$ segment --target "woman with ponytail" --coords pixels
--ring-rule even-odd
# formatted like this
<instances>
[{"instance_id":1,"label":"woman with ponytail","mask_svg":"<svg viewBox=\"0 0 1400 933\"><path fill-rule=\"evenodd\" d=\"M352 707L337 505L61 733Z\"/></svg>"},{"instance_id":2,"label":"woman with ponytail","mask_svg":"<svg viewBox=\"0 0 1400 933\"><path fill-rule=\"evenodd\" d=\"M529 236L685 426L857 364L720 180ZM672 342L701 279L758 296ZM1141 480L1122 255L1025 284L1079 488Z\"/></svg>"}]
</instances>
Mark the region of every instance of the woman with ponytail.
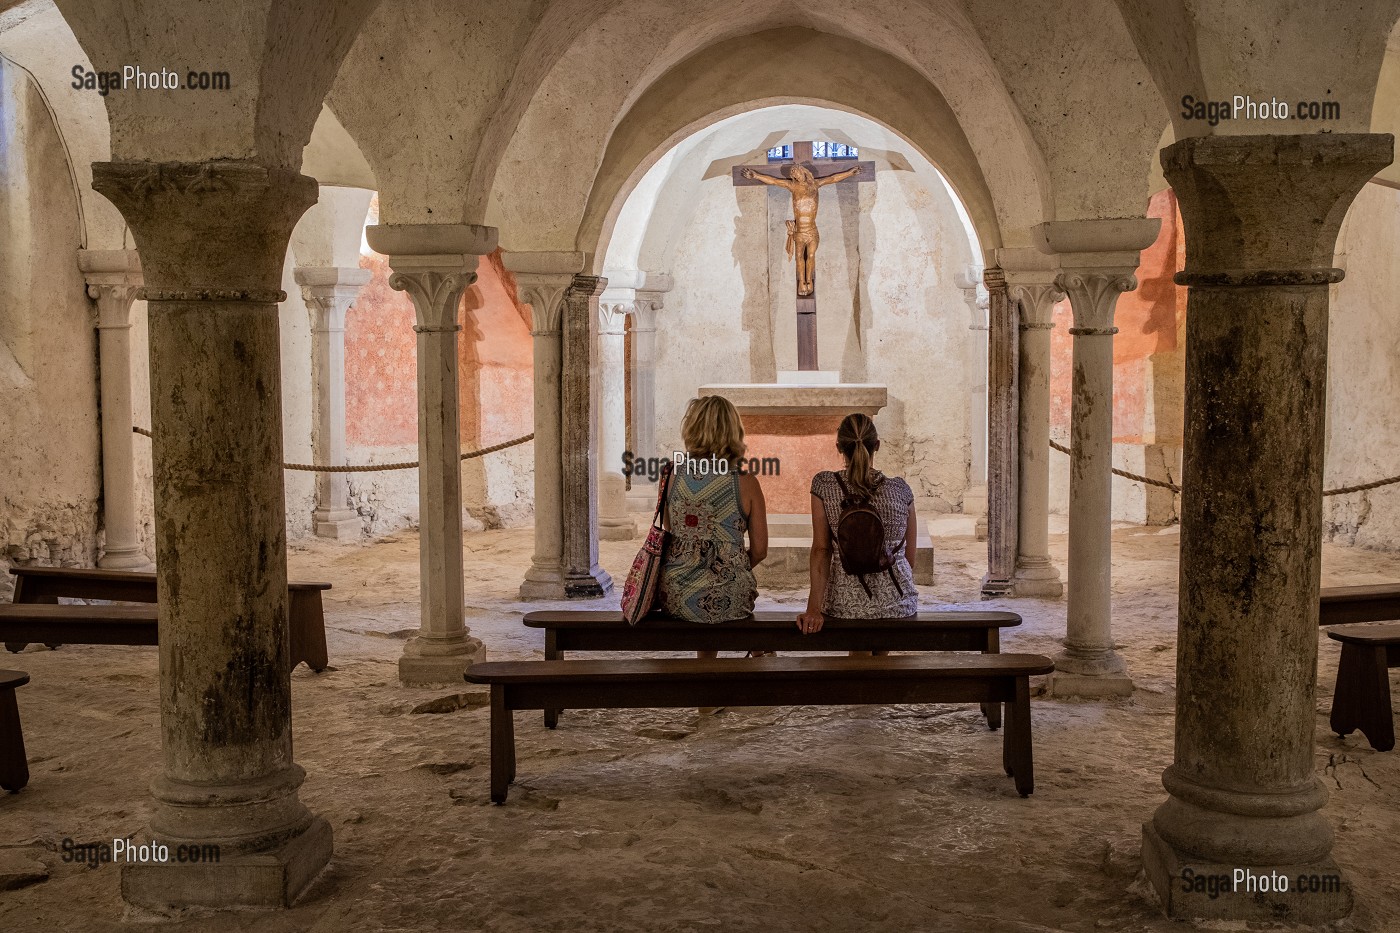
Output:
<instances>
[{"instance_id":1,"label":"woman with ponytail","mask_svg":"<svg viewBox=\"0 0 1400 933\"><path fill-rule=\"evenodd\" d=\"M820 631L826 618L899 619L916 614L918 597L912 572L917 536L917 520L912 491L903 478L885 476L874 467L873 459L881 444L872 418L862 413L853 413L840 422L835 443L846 465L842 472L824 471L814 476L811 486L813 541L809 561L811 587L806 610L798 617L798 627L805 633ZM841 540L864 553L841 554ZM862 574L848 572L849 567L879 568Z\"/></svg>"}]
</instances>

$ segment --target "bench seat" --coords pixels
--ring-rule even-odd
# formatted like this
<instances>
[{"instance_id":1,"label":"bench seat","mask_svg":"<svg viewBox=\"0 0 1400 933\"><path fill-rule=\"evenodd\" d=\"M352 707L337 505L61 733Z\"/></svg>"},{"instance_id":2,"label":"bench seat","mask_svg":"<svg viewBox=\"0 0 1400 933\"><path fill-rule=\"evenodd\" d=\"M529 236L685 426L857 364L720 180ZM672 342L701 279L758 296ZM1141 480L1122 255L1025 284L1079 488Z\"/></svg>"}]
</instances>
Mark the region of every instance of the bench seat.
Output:
<instances>
[{"instance_id":1,"label":"bench seat","mask_svg":"<svg viewBox=\"0 0 1400 933\"><path fill-rule=\"evenodd\" d=\"M0 603L0 639L11 652L20 652L28 643L41 643L54 647L65 644L154 646L158 644L158 606L150 603L134 605L61 605L49 603ZM311 624L302 616L301 623L290 626L291 668L304 661L314 671L322 671L328 665L323 626Z\"/></svg>"},{"instance_id":2,"label":"bench seat","mask_svg":"<svg viewBox=\"0 0 1400 933\"><path fill-rule=\"evenodd\" d=\"M654 615L634 626L628 624L617 610L535 610L524 615L525 626L545 629L545 660L562 660L568 651L769 651L800 652L851 651L958 651L999 652L999 629L1021 625L1022 618L1016 613L1001 611L922 611L913 619L827 620L819 632L804 635L796 626L797 611L759 611L745 619L716 624L702 624ZM990 729L999 728L1002 713L998 704L983 705ZM555 729L561 710L545 710L545 726Z\"/></svg>"},{"instance_id":3,"label":"bench seat","mask_svg":"<svg viewBox=\"0 0 1400 933\"><path fill-rule=\"evenodd\" d=\"M1028 677L1054 671L1050 658L1028 654L729 659L662 659L483 662L468 667L465 680L491 686L491 800L503 804L515 775L514 711L555 709L670 708L717 706L878 705L970 702L1006 704L1006 727L1003 734L1003 765L1022 797L1034 792Z\"/></svg>"}]
</instances>

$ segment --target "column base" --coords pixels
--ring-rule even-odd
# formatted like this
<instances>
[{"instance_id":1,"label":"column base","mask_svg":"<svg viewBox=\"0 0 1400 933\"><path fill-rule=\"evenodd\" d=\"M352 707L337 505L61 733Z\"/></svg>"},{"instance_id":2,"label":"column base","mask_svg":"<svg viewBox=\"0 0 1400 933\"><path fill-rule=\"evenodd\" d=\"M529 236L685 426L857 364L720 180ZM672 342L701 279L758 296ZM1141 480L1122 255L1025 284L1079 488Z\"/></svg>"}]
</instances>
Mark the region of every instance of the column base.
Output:
<instances>
[{"instance_id":1,"label":"column base","mask_svg":"<svg viewBox=\"0 0 1400 933\"><path fill-rule=\"evenodd\" d=\"M1047 558L1023 562L1019 561L1012 581L1012 596L1019 597L1060 598L1063 594L1063 587L1058 570Z\"/></svg>"},{"instance_id":2,"label":"column base","mask_svg":"<svg viewBox=\"0 0 1400 933\"><path fill-rule=\"evenodd\" d=\"M313 514L313 527L315 536L343 542L357 541L362 537L363 523L357 514L350 512L322 513L319 510Z\"/></svg>"},{"instance_id":3,"label":"column base","mask_svg":"<svg viewBox=\"0 0 1400 933\"><path fill-rule=\"evenodd\" d=\"M600 598L612 590L612 579L606 571L595 565L588 573L574 572L565 573L564 582L566 599Z\"/></svg>"},{"instance_id":4,"label":"column base","mask_svg":"<svg viewBox=\"0 0 1400 933\"><path fill-rule=\"evenodd\" d=\"M988 518L985 512L978 516L974 529L975 539L979 541L986 541L988 537Z\"/></svg>"},{"instance_id":5,"label":"column base","mask_svg":"<svg viewBox=\"0 0 1400 933\"><path fill-rule=\"evenodd\" d=\"M519 597L523 600L548 600L565 599L564 573L560 567L542 567L537 564L531 567L519 589Z\"/></svg>"},{"instance_id":6,"label":"column base","mask_svg":"<svg viewBox=\"0 0 1400 933\"><path fill-rule=\"evenodd\" d=\"M154 564L144 552L137 548L107 550L97 562L97 566L102 569L141 571L150 571L154 569Z\"/></svg>"},{"instance_id":7,"label":"column base","mask_svg":"<svg viewBox=\"0 0 1400 933\"><path fill-rule=\"evenodd\" d=\"M1159 835L1151 819L1142 826L1142 861L1145 873L1160 900L1166 916L1174 920L1216 920L1284 922L1317 925L1344 918L1352 912L1354 901L1351 885L1331 857L1304 864L1274 865L1230 865L1202 861L1177 851ZM1287 884L1287 891L1272 891L1280 878ZM1259 891L1260 880L1267 882L1268 891ZM1254 878L1254 889L1250 890L1250 875Z\"/></svg>"},{"instance_id":8,"label":"column base","mask_svg":"<svg viewBox=\"0 0 1400 933\"><path fill-rule=\"evenodd\" d=\"M993 580L984 576L981 586L981 599L988 599L1000 598L1012 595L1012 580Z\"/></svg>"},{"instance_id":9,"label":"column base","mask_svg":"<svg viewBox=\"0 0 1400 933\"><path fill-rule=\"evenodd\" d=\"M465 669L471 664L486 660L486 648L479 639L466 635L460 641L448 642L437 639L429 640L420 635L409 640L399 661L399 680L405 686L442 685L462 686Z\"/></svg>"},{"instance_id":10,"label":"column base","mask_svg":"<svg viewBox=\"0 0 1400 933\"><path fill-rule=\"evenodd\" d=\"M599 525L599 539L614 541L621 540L633 540L637 535L637 525L630 517L614 518L600 518Z\"/></svg>"},{"instance_id":11,"label":"column base","mask_svg":"<svg viewBox=\"0 0 1400 933\"><path fill-rule=\"evenodd\" d=\"M165 911L196 906L218 908L289 908L327 864L333 852L332 829L324 818L314 816L306 829L273 851L220 858L217 862L188 864L175 862L172 849L170 865L124 865L121 874L121 891L126 902L145 908Z\"/></svg>"}]
</instances>

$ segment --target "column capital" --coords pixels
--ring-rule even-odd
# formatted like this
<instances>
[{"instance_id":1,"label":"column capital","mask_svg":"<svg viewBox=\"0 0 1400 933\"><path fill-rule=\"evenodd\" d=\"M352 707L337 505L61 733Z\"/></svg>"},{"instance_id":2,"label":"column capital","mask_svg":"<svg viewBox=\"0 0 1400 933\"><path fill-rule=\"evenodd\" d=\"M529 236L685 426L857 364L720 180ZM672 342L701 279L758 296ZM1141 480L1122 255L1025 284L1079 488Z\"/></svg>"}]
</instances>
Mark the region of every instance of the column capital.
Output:
<instances>
[{"instance_id":1,"label":"column capital","mask_svg":"<svg viewBox=\"0 0 1400 933\"><path fill-rule=\"evenodd\" d=\"M1056 278L1054 286L1070 298L1074 326L1069 331L1076 336L1105 336L1117 334L1113 321L1119 294L1136 289L1135 266L1109 267L1065 269Z\"/></svg>"},{"instance_id":2,"label":"column capital","mask_svg":"<svg viewBox=\"0 0 1400 933\"><path fill-rule=\"evenodd\" d=\"M374 225L366 228L366 238L371 248L387 256L392 273L388 281L391 288L408 293L414 304L416 315L415 331L419 333L452 332L461 330L457 318L461 296L476 280L479 257L494 250L497 238L495 228L464 224L408 224L404 225Z\"/></svg>"},{"instance_id":3,"label":"column capital","mask_svg":"<svg viewBox=\"0 0 1400 933\"><path fill-rule=\"evenodd\" d=\"M102 329L130 328L132 324L130 310L143 284L143 279L138 251L133 249L121 250L91 250L79 249L78 264L84 275L87 296L97 303L97 328Z\"/></svg>"},{"instance_id":4,"label":"column capital","mask_svg":"<svg viewBox=\"0 0 1400 933\"><path fill-rule=\"evenodd\" d=\"M1116 333L1113 318L1118 294L1137 288L1134 273L1138 265L1140 251L1154 243L1161 225L1160 218L1114 218L1041 223L1032 232L1040 252L1056 257L1060 271L1053 280L1055 285L1070 298L1075 323L1070 332L1078 336L1111 335Z\"/></svg>"},{"instance_id":5,"label":"column capital","mask_svg":"<svg viewBox=\"0 0 1400 933\"><path fill-rule=\"evenodd\" d=\"M302 296L313 316L313 330L343 330L345 313L359 294L361 287L369 281L372 276L369 270L357 267L299 267L294 270L294 278L302 287Z\"/></svg>"},{"instance_id":6,"label":"column capital","mask_svg":"<svg viewBox=\"0 0 1400 933\"><path fill-rule=\"evenodd\" d=\"M502 257L505 268L513 274L516 283L517 301L531 307L531 336L558 336L561 332L560 323L564 298L575 277L586 267L588 256L582 252L505 252Z\"/></svg>"},{"instance_id":7,"label":"column capital","mask_svg":"<svg viewBox=\"0 0 1400 933\"><path fill-rule=\"evenodd\" d=\"M1341 280L1341 270L1333 268L1335 240L1348 207L1366 182L1393 160L1394 137L1389 134L1324 134L1303 135L1190 137L1163 149L1160 156L1165 175L1177 194L1184 221L1191 234L1187 242L1186 269L1176 277L1177 284L1203 286L1325 285ZM1230 232L1242 229L1261 232L1250 237Z\"/></svg>"},{"instance_id":8,"label":"column capital","mask_svg":"<svg viewBox=\"0 0 1400 933\"><path fill-rule=\"evenodd\" d=\"M305 210L317 200L316 180L287 169L270 168L248 160L214 160L206 162L94 162L92 187L113 202L130 226L141 254L146 285L139 296L152 301L246 301L273 303L285 300L285 293L266 284L279 281L290 233Z\"/></svg>"},{"instance_id":9,"label":"column capital","mask_svg":"<svg viewBox=\"0 0 1400 933\"><path fill-rule=\"evenodd\" d=\"M1010 285L1008 290L1011 299L1018 302L1021 312L1019 325L1022 330L1033 329L1054 329L1053 310L1055 304L1067 296L1059 285L1052 283L1020 283Z\"/></svg>"},{"instance_id":10,"label":"column capital","mask_svg":"<svg viewBox=\"0 0 1400 933\"><path fill-rule=\"evenodd\" d=\"M599 323L599 334L609 336L620 336L625 333L626 319L635 313L635 300L609 300L601 299L598 303Z\"/></svg>"}]
</instances>

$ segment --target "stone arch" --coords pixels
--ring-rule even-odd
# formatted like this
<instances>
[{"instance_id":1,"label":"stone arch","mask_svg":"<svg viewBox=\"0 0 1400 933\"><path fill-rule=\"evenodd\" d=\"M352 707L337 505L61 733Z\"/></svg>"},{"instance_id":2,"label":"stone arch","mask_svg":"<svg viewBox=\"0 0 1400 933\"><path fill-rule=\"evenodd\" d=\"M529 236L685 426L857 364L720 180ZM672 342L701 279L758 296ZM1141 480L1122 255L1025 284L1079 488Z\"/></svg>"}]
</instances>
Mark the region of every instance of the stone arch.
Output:
<instances>
[{"instance_id":1,"label":"stone arch","mask_svg":"<svg viewBox=\"0 0 1400 933\"><path fill-rule=\"evenodd\" d=\"M597 44L572 47L543 82L498 157L484 151L473 173L466 212L500 228L507 246L521 251L573 250L591 241L602 226L591 203L594 186L613 186L622 147L638 156L708 115L768 100L808 100L845 109L863 110L912 139L932 134L930 122L951 142L922 148L958 186L990 248L1014 240L1029 245L1029 229L1049 216L1051 201L1044 161L974 33L964 23L956 30L930 22L903 24L904 44L895 39L895 25L882 22L866 23L872 42L850 37L851 30L788 25L743 32L742 25L756 14L725 6L735 24L708 46L702 41L723 30L711 23L674 41L646 67L624 75L624 88L605 88L607 100L593 99L587 114L560 107L569 86L598 85L611 63L591 54ZM935 117L919 115L906 101L916 100ZM540 172L539 155L553 156L548 173ZM861 106L873 94L882 97L882 107ZM610 46L626 48L625 36L611 35ZM943 81L956 87L958 98L945 97ZM954 60L968 67L951 75Z\"/></svg>"}]
</instances>

